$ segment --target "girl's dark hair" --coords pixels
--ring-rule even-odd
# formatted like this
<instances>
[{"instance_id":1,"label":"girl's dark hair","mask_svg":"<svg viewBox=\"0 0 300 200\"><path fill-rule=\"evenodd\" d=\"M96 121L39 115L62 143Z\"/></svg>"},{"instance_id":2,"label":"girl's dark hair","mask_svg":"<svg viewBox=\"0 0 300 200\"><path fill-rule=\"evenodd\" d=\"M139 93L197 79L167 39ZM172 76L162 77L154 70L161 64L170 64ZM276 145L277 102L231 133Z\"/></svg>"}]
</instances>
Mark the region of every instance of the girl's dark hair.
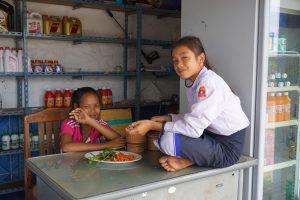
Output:
<instances>
[{"instance_id":1,"label":"girl's dark hair","mask_svg":"<svg viewBox=\"0 0 300 200\"><path fill-rule=\"evenodd\" d=\"M200 55L202 53L206 54L203 46L202 43L198 37L192 36L187 36L183 37L174 43L172 48L171 50L171 54L175 48L181 46L185 46L190 49L194 53L196 57ZM204 64L206 68L211 69L211 67L208 61L207 57L205 57L205 59Z\"/></svg>"},{"instance_id":2,"label":"girl's dark hair","mask_svg":"<svg viewBox=\"0 0 300 200\"><path fill-rule=\"evenodd\" d=\"M78 107L80 105L80 101L83 95L88 94L93 94L97 96L100 101L100 99L99 95L96 90L90 87L81 87L83 88L79 88L73 92L72 97L72 103L74 107L75 103Z\"/></svg>"}]
</instances>

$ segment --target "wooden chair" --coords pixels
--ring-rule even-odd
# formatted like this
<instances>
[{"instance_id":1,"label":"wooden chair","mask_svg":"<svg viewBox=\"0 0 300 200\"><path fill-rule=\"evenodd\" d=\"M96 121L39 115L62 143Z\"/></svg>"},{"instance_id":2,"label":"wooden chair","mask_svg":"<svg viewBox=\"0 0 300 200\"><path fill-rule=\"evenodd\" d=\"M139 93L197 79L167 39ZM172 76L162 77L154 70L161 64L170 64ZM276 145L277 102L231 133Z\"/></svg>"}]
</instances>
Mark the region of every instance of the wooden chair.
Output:
<instances>
[{"instance_id":1,"label":"wooden chair","mask_svg":"<svg viewBox=\"0 0 300 200\"><path fill-rule=\"evenodd\" d=\"M27 115L24 118L24 160L28 159L31 155L30 140L30 136L29 125L33 123L38 123L38 134L39 142L38 146L39 150L39 154L40 156L48 154L58 153L60 152L59 133L60 135L59 125L62 121L68 117L69 110L61 108L50 108L42 111ZM27 200L32 199L32 191L33 187L32 178L32 174L30 170L25 166L25 173L24 171L25 178L25 195ZM47 143L45 148L44 140L44 136L46 133L46 139ZM54 144L53 146L52 139L52 132L54 135Z\"/></svg>"}]
</instances>

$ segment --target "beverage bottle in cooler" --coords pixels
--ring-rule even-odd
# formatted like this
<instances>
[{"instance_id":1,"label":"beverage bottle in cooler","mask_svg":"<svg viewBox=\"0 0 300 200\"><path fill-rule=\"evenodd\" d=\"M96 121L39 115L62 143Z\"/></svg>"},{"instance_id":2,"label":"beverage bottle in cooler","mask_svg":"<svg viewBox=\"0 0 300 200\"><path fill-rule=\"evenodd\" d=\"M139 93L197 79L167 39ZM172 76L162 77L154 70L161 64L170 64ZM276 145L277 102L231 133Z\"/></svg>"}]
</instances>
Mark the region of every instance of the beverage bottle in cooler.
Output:
<instances>
[{"instance_id":1,"label":"beverage bottle in cooler","mask_svg":"<svg viewBox=\"0 0 300 200\"><path fill-rule=\"evenodd\" d=\"M65 108L70 107L71 107L71 102L72 94L69 88L66 88L64 92L63 99L64 103L64 107L67 107Z\"/></svg>"},{"instance_id":2,"label":"beverage bottle in cooler","mask_svg":"<svg viewBox=\"0 0 300 200\"><path fill-rule=\"evenodd\" d=\"M10 148L10 136L6 134L5 133L2 137L2 150L9 150Z\"/></svg>"},{"instance_id":3,"label":"beverage bottle in cooler","mask_svg":"<svg viewBox=\"0 0 300 200\"><path fill-rule=\"evenodd\" d=\"M15 134L15 133L11 135L11 149L18 149L19 147L19 138L18 134Z\"/></svg>"},{"instance_id":4,"label":"beverage bottle in cooler","mask_svg":"<svg viewBox=\"0 0 300 200\"><path fill-rule=\"evenodd\" d=\"M51 89L47 89L45 93L44 99L45 101L45 108L53 108L55 105L55 97L54 95L51 91Z\"/></svg>"},{"instance_id":5,"label":"beverage bottle in cooler","mask_svg":"<svg viewBox=\"0 0 300 200\"><path fill-rule=\"evenodd\" d=\"M276 85L276 78L275 74L270 74L269 77L268 83L268 87L275 87Z\"/></svg>"},{"instance_id":6,"label":"beverage bottle in cooler","mask_svg":"<svg viewBox=\"0 0 300 200\"><path fill-rule=\"evenodd\" d=\"M282 79L282 74L278 72L277 74L276 72L276 86L279 87L283 87L284 85L284 83Z\"/></svg>"},{"instance_id":7,"label":"beverage bottle in cooler","mask_svg":"<svg viewBox=\"0 0 300 200\"><path fill-rule=\"evenodd\" d=\"M288 95L288 92L284 92L283 94L284 94L282 98L283 99L284 107L284 121L286 121L290 120L291 106L291 100Z\"/></svg>"},{"instance_id":8,"label":"beverage bottle in cooler","mask_svg":"<svg viewBox=\"0 0 300 200\"><path fill-rule=\"evenodd\" d=\"M275 122L276 120L276 104L275 93L268 93L267 100L267 110L268 122Z\"/></svg>"},{"instance_id":9,"label":"beverage bottle in cooler","mask_svg":"<svg viewBox=\"0 0 300 200\"><path fill-rule=\"evenodd\" d=\"M61 88L57 88L55 94L54 93L55 99L55 107L58 108L62 108L63 106L63 95L60 89Z\"/></svg>"},{"instance_id":10,"label":"beverage bottle in cooler","mask_svg":"<svg viewBox=\"0 0 300 200\"><path fill-rule=\"evenodd\" d=\"M284 104L282 96L282 94L283 93L280 92L276 93L276 120L277 122L285 120L284 119Z\"/></svg>"},{"instance_id":11,"label":"beverage bottle in cooler","mask_svg":"<svg viewBox=\"0 0 300 200\"><path fill-rule=\"evenodd\" d=\"M4 72L4 58L3 60L4 54L3 47L0 47L0 72Z\"/></svg>"},{"instance_id":12,"label":"beverage bottle in cooler","mask_svg":"<svg viewBox=\"0 0 300 200\"><path fill-rule=\"evenodd\" d=\"M108 90L107 93L107 101L108 105L113 105L113 94L111 89L110 88L106 89Z\"/></svg>"}]
</instances>

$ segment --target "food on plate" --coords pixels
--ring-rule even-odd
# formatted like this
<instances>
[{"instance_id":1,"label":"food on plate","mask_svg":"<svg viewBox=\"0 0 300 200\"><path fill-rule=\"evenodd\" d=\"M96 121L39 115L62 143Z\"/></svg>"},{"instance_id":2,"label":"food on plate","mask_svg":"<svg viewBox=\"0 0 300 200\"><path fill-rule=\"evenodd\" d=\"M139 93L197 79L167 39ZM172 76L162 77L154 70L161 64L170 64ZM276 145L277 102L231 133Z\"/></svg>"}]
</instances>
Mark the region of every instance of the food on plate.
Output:
<instances>
[{"instance_id":1,"label":"food on plate","mask_svg":"<svg viewBox=\"0 0 300 200\"><path fill-rule=\"evenodd\" d=\"M119 162L132 161L136 159L134 155L127 154L123 152L119 151L115 151L115 149L114 148L110 148L102 151L98 154L97 155L91 154L95 156L89 158L90 160L95 161L104 161Z\"/></svg>"}]
</instances>

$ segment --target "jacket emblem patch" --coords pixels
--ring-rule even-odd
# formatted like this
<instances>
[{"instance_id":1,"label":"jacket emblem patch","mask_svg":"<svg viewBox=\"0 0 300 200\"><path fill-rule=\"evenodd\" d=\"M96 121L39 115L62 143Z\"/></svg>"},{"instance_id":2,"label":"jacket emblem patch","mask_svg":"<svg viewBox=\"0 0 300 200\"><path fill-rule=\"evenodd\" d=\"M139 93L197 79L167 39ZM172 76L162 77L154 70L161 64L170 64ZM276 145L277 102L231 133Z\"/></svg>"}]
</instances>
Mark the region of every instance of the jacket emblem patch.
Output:
<instances>
[{"instance_id":1,"label":"jacket emblem patch","mask_svg":"<svg viewBox=\"0 0 300 200\"><path fill-rule=\"evenodd\" d=\"M206 91L204 86L200 86L199 88L198 95L199 98L204 97L206 97Z\"/></svg>"}]
</instances>

